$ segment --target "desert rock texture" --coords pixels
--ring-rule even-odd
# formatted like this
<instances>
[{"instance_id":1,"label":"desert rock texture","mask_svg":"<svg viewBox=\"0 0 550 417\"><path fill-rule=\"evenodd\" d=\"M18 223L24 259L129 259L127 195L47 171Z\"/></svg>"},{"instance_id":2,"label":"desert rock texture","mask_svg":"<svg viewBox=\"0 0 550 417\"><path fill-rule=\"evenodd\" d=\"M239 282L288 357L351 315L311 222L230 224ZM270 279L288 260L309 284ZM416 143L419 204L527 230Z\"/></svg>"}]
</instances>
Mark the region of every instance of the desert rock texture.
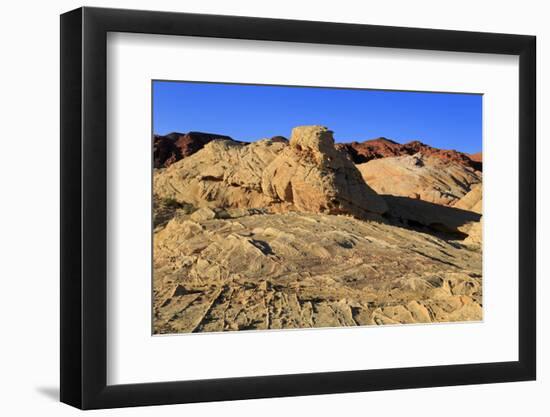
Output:
<instances>
[{"instance_id":1,"label":"desert rock texture","mask_svg":"<svg viewBox=\"0 0 550 417\"><path fill-rule=\"evenodd\" d=\"M153 152L154 168L166 167L200 150L208 143L217 139L232 140L229 136L198 132L189 132L185 134L174 132L166 135L155 135L153 141Z\"/></svg>"},{"instance_id":2,"label":"desert rock texture","mask_svg":"<svg viewBox=\"0 0 550 417\"><path fill-rule=\"evenodd\" d=\"M454 161L447 161L435 156L427 155L419 152L413 155L375 159L363 164L359 164L358 167L364 179L377 193L401 196L417 199L443 205L451 205L466 195L474 185L481 183L481 172L475 170Z\"/></svg>"},{"instance_id":3,"label":"desert rock texture","mask_svg":"<svg viewBox=\"0 0 550 417\"><path fill-rule=\"evenodd\" d=\"M342 150L347 153L354 163L364 163L374 159L384 158L394 156L412 155L418 153L438 158L444 161L454 162L474 169L480 171L482 170L482 157L481 152L476 154L470 155L453 150L447 150L435 148L418 141L412 141L404 144L400 144L389 139L382 137L361 142L342 143L337 145L337 148Z\"/></svg>"},{"instance_id":4,"label":"desert rock texture","mask_svg":"<svg viewBox=\"0 0 550 417\"><path fill-rule=\"evenodd\" d=\"M290 139L275 137L250 143L238 142L226 137L209 139L197 150L167 164L159 163L154 173L153 305L155 334L175 333L419 323L482 320L481 186L483 173L468 163L443 156L435 150L417 149L412 153L393 152L356 164L346 148L335 144L332 132L323 126L301 126L293 129Z\"/></svg>"}]
</instances>

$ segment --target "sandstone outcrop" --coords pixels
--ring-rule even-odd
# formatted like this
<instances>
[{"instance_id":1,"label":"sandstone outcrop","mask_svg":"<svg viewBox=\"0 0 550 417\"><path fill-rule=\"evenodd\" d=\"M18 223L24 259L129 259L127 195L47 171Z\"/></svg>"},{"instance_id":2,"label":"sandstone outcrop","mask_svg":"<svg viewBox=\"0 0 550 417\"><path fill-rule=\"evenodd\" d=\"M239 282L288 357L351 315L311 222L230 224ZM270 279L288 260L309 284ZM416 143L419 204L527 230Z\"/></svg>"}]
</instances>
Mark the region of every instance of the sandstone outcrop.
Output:
<instances>
[{"instance_id":1,"label":"sandstone outcrop","mask_svg":"<svg viewBox=\"0 0 550 417\"><path fill-rule=\"evenodd\" d=\"M482 182L481 173L463 165L450 161L445 161L438 157L418 153L413 155L375 159L357 166L367 184L379 194L386 194L406 197L443 205L451 205L466 195L472 186Z\"/></svg>"},{"instance_id":2,"label":"sandstone outcrop","mask_svg":"<svg viewBox=\"0 0 550 417\"><path fill-rule=\"evenodd\" d=\"M321 126L296 127L288 144L284 141L263 140L246 145L232 141L220 140L210 142L200 151L171 165L154 176L155 193L161 198L174 200L182 204L190 204L196 207L241 208L268 208L276 212L294 210L298 211L346 214L363 217L373 213L380 214L388 210L384 200L370 189L353 163L334 147L332 132Z\"/></svg>"},{"instance_id":3,"label":"sandstone outcrop","mask_svg":"<svg viewBox=\"0 0 550 417\"><path fill-rule=\"evenodd\" d=\"M481 161L472 160L469 155L465 153L452 150L441 149L432 147L419 141L412 141L403 145L406 151L410 155L419 153L441 159L443 161L450 162L469 167L477 171L482 171L482 166Z\"/></svg>"},{"instance_id":4,"label":"sandstone outcrop","mask_svg":"<svg viewBox=\"0 0 550 417\"><path fill-rule=\"evenodd\" d=\"M204 147L208 143L217 139L232 140L229 136L208 133L196 132L180 133L174 132L166 135L154 135L153 140L153 162L155 168L164 168L178 161L183 158L191 155Z\"/></svg>"},{"instance_id":5,"label":"sandstone outcrop","mask_svg":"<svg viewBox=\"0 0 550 417\"><path fill-rule=\"evenodd\" d=\"M479 221L472 224L470 228L466 230L468 235L463 243L467 245L472 245L481 246L482 244L483 219Z\"/></svg>"},{"instance_id":6,"label":"sandstone outcrop","mask_svg":"<svg viewBox=\"0 0 550 417\"><path fill-rule=\"evenodd\" d=\"M401 144L383 137L362 142L341 143L336 146L349 154L349 157L354 163L359 164L375 159L398 156L413 155L420 152L425 155L435 157L444 161L448 161L452 162L481 171L482 167L481 153L472 155L467 154L453 150L447 150L435 148L418 141L413 141L403 144Z\"/></svg>"},{"instance_id":7,"label":"sandstone outcrop","mask_svg":"<svg viewBox=\"0 0 550 417\"><path fill-rule=\"evenodd\" d=\"M334 214L350 214L361 217L370 212L381 214L387 210L386 203L365 182L354 164L335 148L332 132L325 127L317 126L304 126L293 129L291 139L288 146L267 166L262 175L262 190L275 201L281 201L292 205L296 210L301 211Z\"/></svg>"},{"instance_id":8,"label":"sandstone outcrop","mask_svg":"<svg viewBox=\"0 0 550 417\"><path fill-rule=\"evenodd\" d=\"M377 157L355 166L342 146L335 146L331 130L320 126L303 126L293 129L290 139L275 137L250 143L242 143L230 139L210 140L199 149L176 161L167 162L154 172L153 187L153 330L155 334L420 323L483 320L482 270L481 172L467 164L438 154L426 154L423 150L402 154L404 146L385 139L379 140Z\"/></svg>"},{"instance_id":9,"label":"sandstone outcrop","mask_svg":"<svg viewBox=\"0 0 550 417\"><path fill-rule=\"evenodd\" d=\"M198 207L216 207L220 208L231 207L266 207L273 203L272 198L263 193L261 185L263 172L268 164L274 160L280 151L288 145L284 143L263 140L246 145L234 141L222 140L217 140L209 143L200 151L171 165L167 168L154 174L154 191L162 198L171 199Z\"/></svg>"},{"instance_id":10,"label":"sandstone outcrop","mask_svg":"<svg viewBox=\"0 0 550 417\"><path fill-rule=\"evenodd\" d=\"M464 238L469 235L470 231L472 225L480 221L481 215L474 212L427 202L422 200L389 195L383 196L389 207L387 214L388 219L410 227L423 228L425 232L433 233L437 232L454 236L454 238Z\"/></svg>"},{"instance_id":11,"label":"sandstone outcrop","mask_svg":"<svg viewBox=\"0 0 550 417\"><path fill-rule=\"evenodd\" d=\"M481 214L482 212L482 184L475 184L467 194L453 204L453 207L464 210L472 211Z\"/></svg>"},{"instance_id":12,"label":"sandstone outcrop","mask_svg":"<svg viewBox=\"0 0 550 417\"><path fill-rule=\"evenodd\" d=\"M154 333L205 332L219 331L421 323L452 321L482 320L481 252L472 250L464 250L461 245L423 233L374 221L363 221L347 216L300 213L269 214L236 210L223 219L188 215L176 216L154 235Z\"/></svg>"}]
</instances>

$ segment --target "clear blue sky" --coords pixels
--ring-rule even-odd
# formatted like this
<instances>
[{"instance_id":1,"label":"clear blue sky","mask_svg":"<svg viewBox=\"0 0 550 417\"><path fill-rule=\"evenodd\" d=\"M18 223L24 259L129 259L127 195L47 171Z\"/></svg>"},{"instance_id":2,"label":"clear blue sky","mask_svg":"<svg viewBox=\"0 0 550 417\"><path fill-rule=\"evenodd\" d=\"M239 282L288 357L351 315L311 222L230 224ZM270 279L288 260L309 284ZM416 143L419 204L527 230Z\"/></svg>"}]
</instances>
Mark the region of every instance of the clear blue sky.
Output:
<instances>
[{"instance_id":1,"label":"clear blue sky","mask_svg":"<svg viewBox=\"0 0 550 417\"><path fill-rule=\"evenodd\" d=\"M412 140L419 140L432 146L472 153L482 151L482 95L406 92L305 87L267 86L212 83L153 81L153 131L158 134L176 132L200 131L227 135L237 140L252 141L277 135L289 137L292 128L301 125L323 125L334 131L334 136L337 142L361 141L382 136L403 143Z\"/></svg>"}]
</instances>

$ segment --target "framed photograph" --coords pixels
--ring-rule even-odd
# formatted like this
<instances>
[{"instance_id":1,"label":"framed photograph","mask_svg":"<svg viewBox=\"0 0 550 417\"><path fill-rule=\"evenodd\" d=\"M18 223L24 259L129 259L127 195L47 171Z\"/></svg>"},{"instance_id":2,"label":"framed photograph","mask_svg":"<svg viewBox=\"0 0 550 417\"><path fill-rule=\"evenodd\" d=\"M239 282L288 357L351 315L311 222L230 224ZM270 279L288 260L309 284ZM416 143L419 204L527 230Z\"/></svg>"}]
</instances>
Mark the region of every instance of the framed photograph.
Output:
<instances>
[{"instance_id":1,"label":"framed photograph","mask_svg":"<svg viewBox=\"0 0 550 417\"><path fill-rule=\"evenodd\" d=\"M535 258L535 37L531 36L226 16L93 8L82 8L61 15L61 402L88 409L534 380L536 375Z\"/></svg>"}]
</instances>

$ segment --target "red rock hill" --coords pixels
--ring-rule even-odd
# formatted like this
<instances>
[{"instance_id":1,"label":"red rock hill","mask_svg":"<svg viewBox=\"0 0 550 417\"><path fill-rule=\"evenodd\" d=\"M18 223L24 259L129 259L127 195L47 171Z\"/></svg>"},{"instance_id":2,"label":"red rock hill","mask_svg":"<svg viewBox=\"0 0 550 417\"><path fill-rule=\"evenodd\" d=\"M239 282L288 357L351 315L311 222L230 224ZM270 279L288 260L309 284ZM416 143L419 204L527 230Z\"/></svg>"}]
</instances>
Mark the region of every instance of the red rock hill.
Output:
<instances>
[{"instance_id":1,"label":"red rock hill","mask_svg":"<svg viewBox=\"0 0 550 417\"><path fill-rule=\"evenodd\" d=\"M427 156L434 156L443 160L455 162L472 168L479 171L482 170L481 154L475 154L480 155L479 159L465 153L453 150L447 150L435 148L418 141L412 141L404 144L400 144L389 139L381 137L376 139L369 140L362 142L341 143L336 145L336 147L348 153L353 162L357 164L367 162L373 159L378 159L388 157L408 155L413 155L419 152Z\"/></svg>"}]
</instances>

